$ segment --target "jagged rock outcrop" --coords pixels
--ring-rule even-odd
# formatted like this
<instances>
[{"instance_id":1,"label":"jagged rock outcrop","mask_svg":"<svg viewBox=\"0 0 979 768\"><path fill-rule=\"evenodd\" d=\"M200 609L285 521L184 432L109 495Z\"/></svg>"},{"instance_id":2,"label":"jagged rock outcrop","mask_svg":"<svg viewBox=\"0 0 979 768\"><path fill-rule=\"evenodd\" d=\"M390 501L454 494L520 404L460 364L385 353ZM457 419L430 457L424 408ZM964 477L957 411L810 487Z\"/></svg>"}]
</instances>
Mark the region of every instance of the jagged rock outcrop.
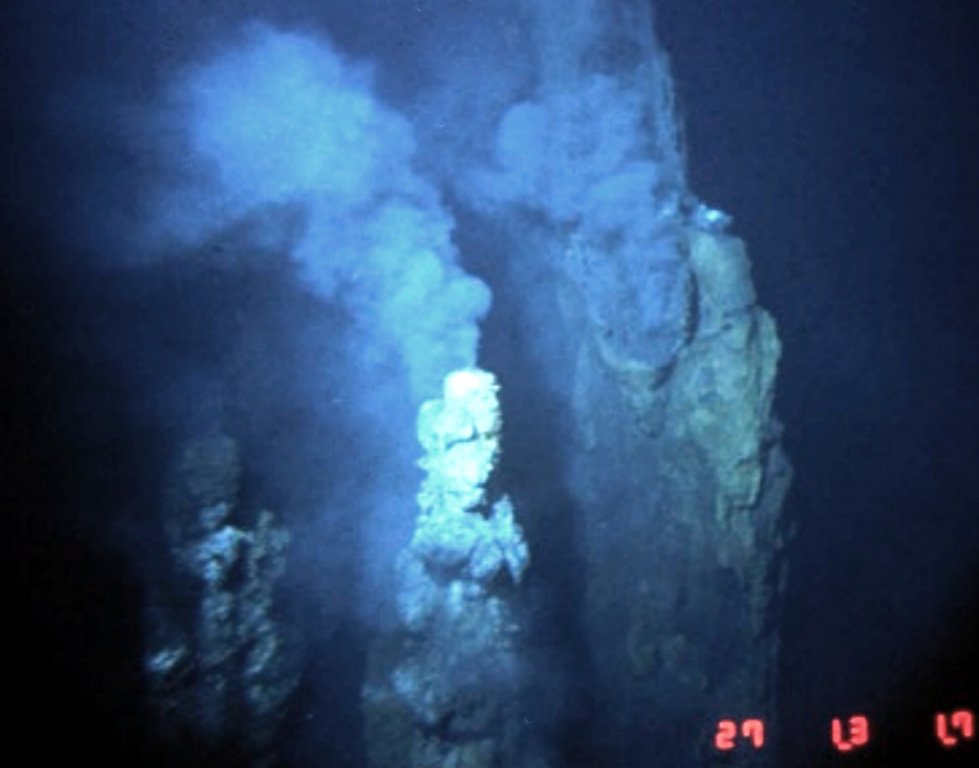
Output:
<instances>
[{"instance_id":1,"label":"jagged rock outcrop","mask_svg":"<svg viewBox=\"0 0 979 768\"><path fill-rule=\"evenodd\" d=\"M519 707L520 678L519 623L510 600L529 563L528 550L508 499L491 491L491 478L498 459L501 422L495 377L480 369L455 371L446 378L443 398L423 403L418 417L418 437L426 453L420 464L427 474L418 497L419 513L412 538L397 560L399 630L378 640L372 650L363 700L369 761L372 768L488 768L502 764L515 765L520 750L513 728Z\"/></svg>"},{"instance_id":2,"label":"jagged rock outcrop","mask_svg":"<svg viewBox=\"0 0 979 768\"><path fill-rule=\"evenodd\" d=\"M165 739L181 754L200 757L202 751L238 755L256 765L274 759L275 737L298 681L298 658L276 611L275 586L285 570L289 534L276 524L275 516L265 509L246 517L238 507L239 461L235 441L219 433L186 444L172 474L163 515L172 568L169 576L152 583L145 662L153 704Z\"/></svg>"}]
</instances>

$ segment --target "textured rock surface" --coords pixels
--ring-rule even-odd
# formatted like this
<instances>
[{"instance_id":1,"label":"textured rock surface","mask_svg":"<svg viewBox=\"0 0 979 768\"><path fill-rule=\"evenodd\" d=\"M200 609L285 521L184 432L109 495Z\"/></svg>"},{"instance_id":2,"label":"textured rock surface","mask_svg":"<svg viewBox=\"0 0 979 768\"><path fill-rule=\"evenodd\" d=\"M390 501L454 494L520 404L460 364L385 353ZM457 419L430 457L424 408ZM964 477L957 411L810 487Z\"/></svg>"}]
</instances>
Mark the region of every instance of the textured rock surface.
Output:
<instances>
[{"instance_id":1,"label":"textured rock surface","mask_svg":"<svg viewBox=\"0 0 979 768\"><path fill-rule=\"evenodd\" d=\"M518 747L510 735L516 715L520 676L516 641L520 631L508 599L529 564L527 548L507 497L492 499L486 488L498 460L501 423L495 378L485 371L472 369L452 373L446 379L443 399L426 402L420 409L417 431L426 456L419 462L427 473L418 497L419 511L412 540L398 558L400 630L376 641L371 653L363 703L369 759L373 768L438 768L445 766L480 768L513 763Z\"/></svg>"},{"instance_id":2,"label":"textured rock surface","mask_svg":"<svg viewBox=\"0 0 979 768\"><path fill-rule=\"evenodd\" d=\"M275 736L298 682L298 661L275 612L275 587L285 568L289 534L276 525L273 513L262 509L248 527L238 521L237 496L240 470L236 444L227 435L214 435L188 443L176 464L164 508L164 522L175 572L169 583L156 583L149 611L147 650L144 664L162 731L177 750L186 750L191 759L203 757L194 749L235 754L256 764L274 759Z\"/></svg>"},{"instance_id":3,"label":"textured rock surface","mask_svg":"<svg viewBox=\"0 0 979 768\"><path fill-rule=\"evenodd\" d=\"M664 743L664 759L682 760L685 765L706 764L693 746L706 743L701 729L712 721L719 701L729 711L754 713L774 725L778 638L773 628L785 575L781 557L786 533L779 513L792 474L779 445L780 428L771 411L780 346L772 319L756 305L743 243L732 237L690 227L684 249L691 278L688 334L667 365L624 354L581 312L565 315L580 334L573 411L577 427L572 484L585 531L583 553L587 566L586 625L603 710L612 714L603 725L610 743L609 766L622 764L652 739Z\"/></svg>"}]
</instances>

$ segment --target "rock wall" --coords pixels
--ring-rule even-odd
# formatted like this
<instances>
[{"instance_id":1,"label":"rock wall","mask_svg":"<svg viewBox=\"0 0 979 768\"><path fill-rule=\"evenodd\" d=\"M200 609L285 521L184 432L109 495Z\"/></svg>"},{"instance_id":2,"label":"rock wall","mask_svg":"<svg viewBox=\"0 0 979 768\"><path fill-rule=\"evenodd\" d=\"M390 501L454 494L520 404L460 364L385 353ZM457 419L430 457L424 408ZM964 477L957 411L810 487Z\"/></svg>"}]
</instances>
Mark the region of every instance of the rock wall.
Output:
<instances>
[{"instance_id":1,"label":"rock wall","mask_svg":"<svg viewBox=\"0 0 979 768\"><path fill-rule=\"evenodd\" d=\"M721 717L763 717L771 734L776 731L777 614L786 575L783 554L787 529L780 512L792 473L779 443L780 427L771 410L780 345L772 318L756 304L744 244L731 235L699 228L691 220L679 240L687 299L662 324L675 330L675 352L666 360L622 353L605 326L586 310L574 285L562 286L565 320L579 341L572 411L577 431L568 480L579 509L587 587L584 622L595 673L596 695L608 717L597 727L608 744L609 765L624 765L659 744L663 764L709 765L710 728Z\"/></svg>"}]
</instances>

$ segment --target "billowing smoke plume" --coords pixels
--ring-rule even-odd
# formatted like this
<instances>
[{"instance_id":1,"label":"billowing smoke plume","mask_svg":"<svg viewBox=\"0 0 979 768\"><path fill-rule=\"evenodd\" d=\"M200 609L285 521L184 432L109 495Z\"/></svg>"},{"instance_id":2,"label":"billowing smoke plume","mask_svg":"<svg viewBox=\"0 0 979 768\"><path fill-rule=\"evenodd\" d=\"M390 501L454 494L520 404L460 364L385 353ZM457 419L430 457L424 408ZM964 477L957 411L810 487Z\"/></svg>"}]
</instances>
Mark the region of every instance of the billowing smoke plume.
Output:
<instances>
[{"instance_id":1,"label":"billowing smoke plume","mask_svg":"<svg viewBox=\"0 0 979 768\"><path fill-rule=\"evenodd\" d=\"M145 248L196 248L224 230L249 221L251 237L267 246L287 249L305 282L323 299L342 302L368 343L395 348L403 363L413 401L436 395L442 378L450 370L475 363L479 319L488 309L490 298L486 286L459 270L451 240L452 221L440 204L436 191L411 170L414 142L409 124L371 96L369 70L348 65L323 39L253 25L241 43L181 77L159 122L174 129L181 145L173 159L178 181L150 198L149 225L142 234Z\"/></svg>"}]
</instances>

